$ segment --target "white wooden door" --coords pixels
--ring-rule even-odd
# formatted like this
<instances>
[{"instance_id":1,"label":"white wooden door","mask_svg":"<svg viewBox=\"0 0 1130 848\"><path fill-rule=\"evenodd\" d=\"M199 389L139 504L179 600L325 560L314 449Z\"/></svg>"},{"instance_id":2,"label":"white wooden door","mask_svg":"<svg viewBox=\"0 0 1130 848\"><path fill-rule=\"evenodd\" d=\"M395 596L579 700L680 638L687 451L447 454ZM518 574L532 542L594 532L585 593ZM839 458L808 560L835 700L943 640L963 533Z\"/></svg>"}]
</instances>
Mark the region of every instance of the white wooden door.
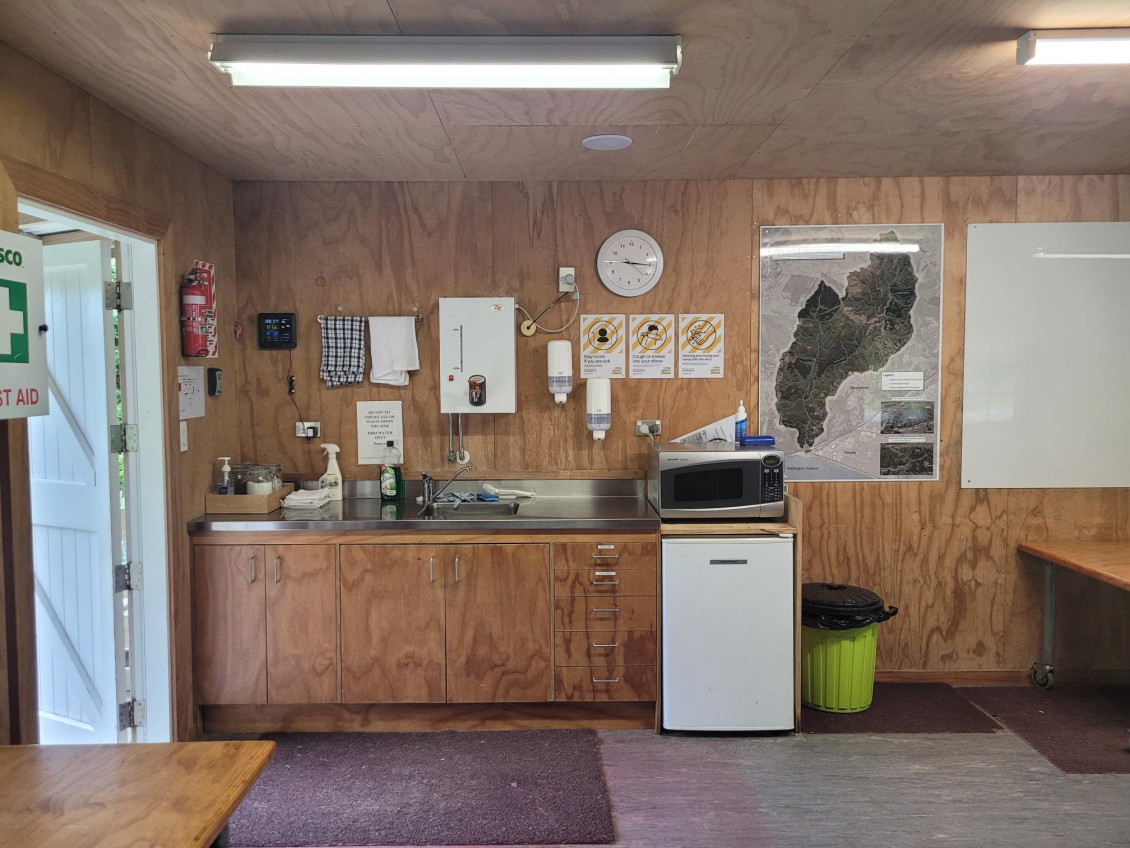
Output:
<instances>
[{"instance_id":1,"label":"white wooden door","mask_svg":"<svg viewBox=\"0 0 1130 848\"><path fill-rule=\"evenodd\" d=\"M104 308L103 281L110 279L110 243L100 239L44 247L50 402L50 416L29 420L29 453L31 476L41 743L45 744L119 742L117 706L121 692L126 689L121 600L114 595L113 565L122 561L121 529L122 511L118 456L109 451L109 426L117 421L114 313Z\"/></svg>"}]
</instances>

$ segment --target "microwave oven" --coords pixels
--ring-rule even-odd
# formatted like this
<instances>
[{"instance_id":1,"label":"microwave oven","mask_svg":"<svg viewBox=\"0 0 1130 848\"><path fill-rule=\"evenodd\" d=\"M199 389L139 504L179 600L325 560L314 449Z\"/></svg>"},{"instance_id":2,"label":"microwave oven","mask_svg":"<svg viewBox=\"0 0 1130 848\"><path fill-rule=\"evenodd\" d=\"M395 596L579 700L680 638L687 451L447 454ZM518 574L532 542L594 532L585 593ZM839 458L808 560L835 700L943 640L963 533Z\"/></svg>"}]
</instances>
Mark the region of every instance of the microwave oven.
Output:
<instances>
[{"instance_id":1,"label":"microwave oven","mask_svg":"<svg viewBox=\"0 0 1130 848\"><path fill-rule=\"evenodd\" d=\"M785 514L784 454L780 450L741 446L735 443L718 442L714 443L651 443L650 450L647 489L649 502L662 519L705 518L782 518Z\"/></svg>"}]
</instances>

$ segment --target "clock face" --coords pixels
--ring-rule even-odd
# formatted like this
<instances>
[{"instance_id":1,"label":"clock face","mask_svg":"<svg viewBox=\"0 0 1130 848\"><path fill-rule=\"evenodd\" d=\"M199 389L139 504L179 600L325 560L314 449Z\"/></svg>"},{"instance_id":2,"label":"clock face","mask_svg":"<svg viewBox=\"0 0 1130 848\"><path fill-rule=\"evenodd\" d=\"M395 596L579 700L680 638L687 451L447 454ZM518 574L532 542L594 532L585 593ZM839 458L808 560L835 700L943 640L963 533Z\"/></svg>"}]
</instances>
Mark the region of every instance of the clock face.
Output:
<instances>
[{"instance_id":1,"label":"clock face","mask_svg":"<svg viewBox=\"0 0 1130 848\"><path fill-rule=\"evenodd\" d=\"M663 255L656 241L647 234L637 230L623 230L609 237L598 252L597 267L599 277L606 287L618 294L631 297L641 295L652 289L660 279L663 268Z\"/></svg>"}]
</instances>

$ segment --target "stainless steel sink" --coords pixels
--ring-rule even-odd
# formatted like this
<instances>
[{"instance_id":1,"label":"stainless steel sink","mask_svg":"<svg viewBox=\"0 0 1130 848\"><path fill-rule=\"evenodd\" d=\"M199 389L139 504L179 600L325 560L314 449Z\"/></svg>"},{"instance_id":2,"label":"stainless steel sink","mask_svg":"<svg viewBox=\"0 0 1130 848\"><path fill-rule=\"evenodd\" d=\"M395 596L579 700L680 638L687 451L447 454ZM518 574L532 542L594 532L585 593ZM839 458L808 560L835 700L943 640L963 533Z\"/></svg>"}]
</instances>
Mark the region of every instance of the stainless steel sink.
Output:
<instances>
[{"instance_id":1,"label":"stainless steel sink","mask_svg":"<svg viewBox=\"0 0 1130 848\"><path fill-rule=\"evenodd\" d=\"M519 509L519 504L515 502L446 502L430 504L426 507L422 514L424 518L440 518L456 520L496 519L517 514Z\"/></svg>"}]
</instances>

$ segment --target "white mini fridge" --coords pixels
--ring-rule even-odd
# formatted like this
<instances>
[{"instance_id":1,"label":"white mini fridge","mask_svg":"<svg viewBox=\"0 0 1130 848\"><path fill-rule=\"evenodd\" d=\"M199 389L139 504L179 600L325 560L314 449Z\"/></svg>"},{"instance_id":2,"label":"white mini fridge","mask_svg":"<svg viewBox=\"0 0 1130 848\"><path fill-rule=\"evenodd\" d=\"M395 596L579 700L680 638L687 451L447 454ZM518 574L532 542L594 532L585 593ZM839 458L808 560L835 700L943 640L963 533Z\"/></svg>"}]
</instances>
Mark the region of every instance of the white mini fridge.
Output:
<instances>
[{"instance_id":1,"label":"white mini fridge","mask_svg":"<svg viewBox=\"0 0 1130 848\"><path fill-rule=\"evenodd\" d=\"M794 729L794 593L793 538L778 536L665 538L662 543L662 728L687 731L777 731Z\"/></svg>"}]
</instances>

